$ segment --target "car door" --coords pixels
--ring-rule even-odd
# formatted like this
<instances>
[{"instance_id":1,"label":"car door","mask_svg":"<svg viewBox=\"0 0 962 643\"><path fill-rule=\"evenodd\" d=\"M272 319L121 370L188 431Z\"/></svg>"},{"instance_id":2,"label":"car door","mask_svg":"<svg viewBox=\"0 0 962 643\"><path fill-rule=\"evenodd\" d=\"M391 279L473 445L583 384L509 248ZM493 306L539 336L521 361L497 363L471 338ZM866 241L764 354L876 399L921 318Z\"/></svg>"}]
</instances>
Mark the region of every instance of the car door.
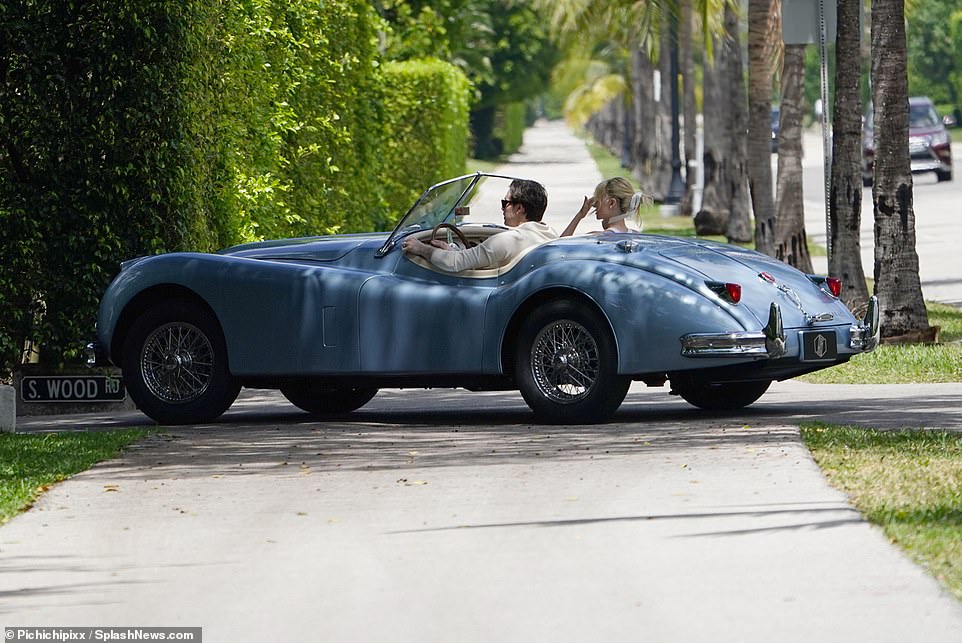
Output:
<instances>
[{"instance_id":1,"label":"car door","mask_svg":"<svg viewBox=\"0 0 962 643\"><path fill-rule=\"evenodd\" d=\"M393 272L372 276L360 289L358 307L359 339L361 372L393 374L476 373L481 372L484 319L488 298L498 283L497 277L470 278L436 272L418 265L401 255Z\"/></svg>"}]
</instances>

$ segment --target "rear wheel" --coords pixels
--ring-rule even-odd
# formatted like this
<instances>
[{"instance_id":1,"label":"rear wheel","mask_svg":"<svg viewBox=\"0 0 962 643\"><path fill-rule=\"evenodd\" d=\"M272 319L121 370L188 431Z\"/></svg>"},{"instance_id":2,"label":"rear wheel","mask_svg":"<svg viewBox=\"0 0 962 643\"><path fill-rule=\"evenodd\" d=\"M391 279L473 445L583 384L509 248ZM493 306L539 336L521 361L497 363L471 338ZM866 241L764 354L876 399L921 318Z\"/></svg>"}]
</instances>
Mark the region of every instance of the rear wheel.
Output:
<instances>
[{"instance_id":1,"label":"rear wheel","mask_svg":"<svg viewBox=\"0 0 962 643\"><path fill-rule=\"evenodd\" d=\"M936 174L938 182L951 181L952 179L952 169L945 171L936 171Z\"/></svg>"},{"instance_id":2,"label":"rear wheel","mask_svg":"<svg viewBox=\"0 0 962 643\"><path fill-rule=\"evenodd\" d=\"M729 383L708 383L689 378L683 378L672 381L672 393L678 394L689 403L699 408L707 410L735 410L751 405L765 393L771 384L771 380Z\"/></svg>"},{"instance_id":3,"label":"rear wheel","mask_svg":"<svg viewBox=\"0 0 962 643\"><path fill-rule=\"evenodd\" d=\"M220 326L210 313L199 305L188 301L163 301L151 307L133 323L124 346L122 368L126 386L131 398L140 410L160 424L186 424L212 421L227 410L236 398L240 387L229 371L226 346Z\"/></svg>"},{"instance_id":4,"label":"rear wheel","mask_svg":"<svg viewBox=\"0 0 962 643\"><path fill-rule=\"evenodd\" d=\"M559 300L540 307L525 320L520 329L515 359L515 372L522 396L540 420L552 423L590 423L607 421L625 399L631 378L618 375L615 342L607 323L596 311L572 301Z\"/></svg>"},{"instance_id":5,"label":"rear wheel","mask_svg":"<svg viewBox=\"0 0 962 643\"><path fill-rule=\"evenodd\" d=\"M322 386L309 383L300 383L280 388L281 392L292 404L309 413L316 415L326 415L351 412L363 406L377 394L378 389L374 387L338 387Z\"/></svg>"}]
</instances>

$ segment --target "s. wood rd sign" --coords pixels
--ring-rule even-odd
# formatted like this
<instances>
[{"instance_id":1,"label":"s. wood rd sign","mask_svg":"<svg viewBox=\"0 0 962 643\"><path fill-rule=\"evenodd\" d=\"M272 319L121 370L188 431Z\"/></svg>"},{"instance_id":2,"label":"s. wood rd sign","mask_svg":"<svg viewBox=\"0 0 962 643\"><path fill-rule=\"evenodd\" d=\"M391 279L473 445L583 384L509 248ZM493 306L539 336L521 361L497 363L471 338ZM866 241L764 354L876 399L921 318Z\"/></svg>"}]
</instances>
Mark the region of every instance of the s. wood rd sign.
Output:
<instances>
[{"instance_id":1,"label":"s. wood rd sign","mask_svg":"<svg viewBox=\"0 0 962 643\"><path fill-rule=\"evenodd\" d=\"M121 376L101 375L75 376L64 375L62 376L24 376L21 382L21 399L25 402L96 402L123 401L126 395Z\"/></svg>"}]
</instances>

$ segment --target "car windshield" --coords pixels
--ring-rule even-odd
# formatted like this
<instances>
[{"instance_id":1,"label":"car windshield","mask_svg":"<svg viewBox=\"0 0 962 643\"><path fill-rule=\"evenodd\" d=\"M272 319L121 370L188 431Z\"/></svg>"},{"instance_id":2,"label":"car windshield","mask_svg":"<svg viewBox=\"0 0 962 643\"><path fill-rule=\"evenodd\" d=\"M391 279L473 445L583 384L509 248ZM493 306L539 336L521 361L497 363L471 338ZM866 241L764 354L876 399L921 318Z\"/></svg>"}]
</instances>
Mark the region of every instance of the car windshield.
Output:
<instances>
[{"instance_id":1,"label":"car windshield","mask_svg":"<svg viewBox=\"0 0 962 643\"><path fill-rule=\"evenodd\" d=\"M939 118L933 105L929 103L910 104L909 121L911 127L931 127L941 124Z\"/></svg>"},{"instance_id":2,"label":"car windshield","mask_svg":"<svg viewBox=\"0 0 962 643\"><path fill-rule=\"evenodd\" d=\"M447 222L458 224L467 221L473 223L504 223L499 201L506 194L513 177L476 173L435 184L426 190L400 221L387 240L377 252L377 256L383 256L402 238L417 231L433 229L438 223Z\"/></svg>"}]
</instances>

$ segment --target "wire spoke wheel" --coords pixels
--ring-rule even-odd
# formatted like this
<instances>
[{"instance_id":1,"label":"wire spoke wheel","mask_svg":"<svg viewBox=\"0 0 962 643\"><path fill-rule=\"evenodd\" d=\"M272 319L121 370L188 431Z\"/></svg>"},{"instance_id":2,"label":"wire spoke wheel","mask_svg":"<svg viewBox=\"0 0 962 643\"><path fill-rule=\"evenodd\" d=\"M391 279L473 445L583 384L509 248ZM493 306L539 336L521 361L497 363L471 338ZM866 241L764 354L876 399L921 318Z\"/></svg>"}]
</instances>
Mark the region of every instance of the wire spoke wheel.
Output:
<instances>
[{"instance_id":1,"label":"wire spoke wheel","mask_svg":"<svg viewBox=\"0 0 962 643\"><path fill-rule=\"evenodd\" d=\"M210 311L196 303L178 300L157 301L145 310L132 324L125 340L121 363L129 395L140 410L161 424L192 424L214 420L230 407L240 390L240 383L230 373L226 344L222 330Z\"/></svg>"},{"instance_id":2,"label":"wire spoke wheel","mask_svg":"<svg viewBox=\"0 0 962 643\"><path fill-rule=\"evenodd\" d=\"M160 400L174 404L190 402L202 396L210 384L213 372L214 352L210 341L200 329L186 322L175 322L161 326L148 335L144 343L140 363L143 379L150 393Z\"/></svg>"},{"instance_id":3,"label":"wire spoke wheel","mask_svg":"<svg viewBox=\"0 0 962 643\"><path fill-rule=\"evenodd\" d=\"M607 321L590 305L560 298L546 303L530 313L520 326L515 351L515 376L522 396L540 421L556 424L603 422L609 420L626 396L631 379L617 373L618 358L613 335Z\"/></svg>"},{"instance_id":4,"label":"wire spoke wheel","mask_svg":"<svg viewBox=\"0 0 962 643\"><path fill-rule=\"evenodd\" d=\"M537 386L546 398L562 404L574 403L585 398L597 381L600 366L599 349L594 337L581 325L573 321L564 319L556 321L544 327L535 338L531 353L531 369Z\"/></svg>"}]
</instances>

